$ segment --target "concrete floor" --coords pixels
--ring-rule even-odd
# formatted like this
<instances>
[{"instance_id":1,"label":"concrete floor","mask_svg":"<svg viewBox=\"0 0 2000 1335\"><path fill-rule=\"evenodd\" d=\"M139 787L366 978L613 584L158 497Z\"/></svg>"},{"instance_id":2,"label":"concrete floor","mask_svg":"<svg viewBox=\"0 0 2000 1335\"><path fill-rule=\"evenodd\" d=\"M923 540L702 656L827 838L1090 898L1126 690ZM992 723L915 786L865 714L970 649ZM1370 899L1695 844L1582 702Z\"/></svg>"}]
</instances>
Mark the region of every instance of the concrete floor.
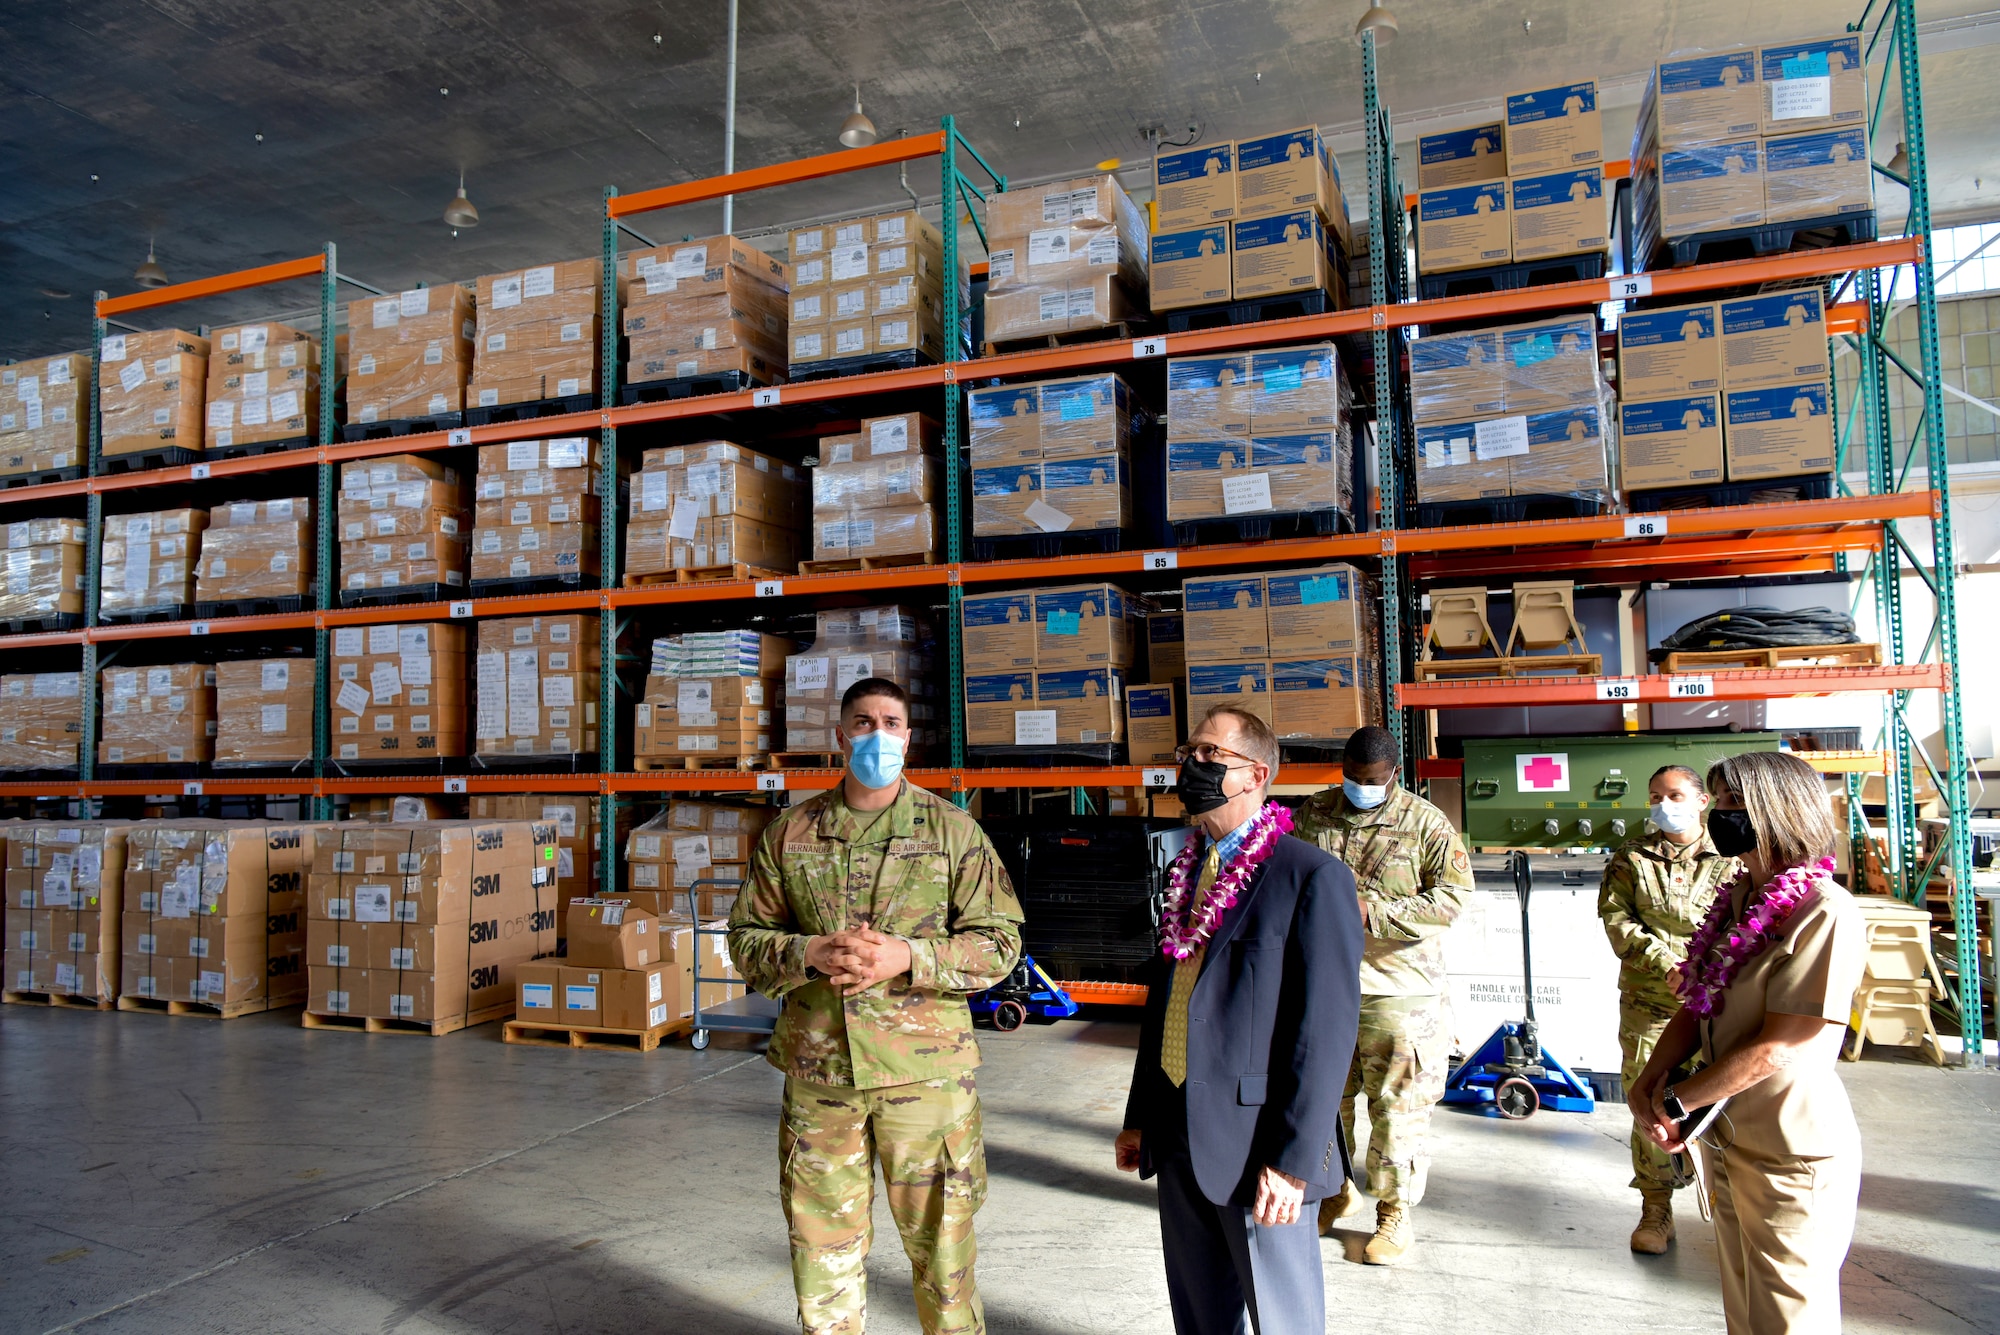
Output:
<instances>
[{"instance_id":1,"label":"concrete floor","mask_svg":"<svg viewBox=\"0 0 2000 1335\"><path fill-rule=\"evenodd\" d=\"M0 1332L556 1332L780 1332L795 1328L784 1236L774 1192L778 1077L744 1041L721 1037L703 1054L676 1043L649 1056L502 1046L494 1025L439 1040L301 1031L293 1013L215 1022L5 1006L0 1019ZM1441 1111L1418 1265L1390 1272L1356 1264L1362 1232L1325 1243L1331 1329L1433 1335L1448 1329L1720 1332L1713 1241L1688 1206L1677 1251L1661 1260L1633 1258L1624 1243L1635 1217L1620 1109L1585 1116L1548 1114L1514 1125ZM980 1282L992 1330L1052 1335L1170 1330L1150 1187L1110 1167L1136 1029L1106 1021L988 1036L983 1080L992 1194L980 1221ZM1843 1069L1863 1123L1868 1155L1858 1235L1845 1277L1849 1332L2000 1332L2000 1076L1876 1060ZM879 1200L873 1332L915 1332L906 1266Z\"/></svg>"}]
</instances>

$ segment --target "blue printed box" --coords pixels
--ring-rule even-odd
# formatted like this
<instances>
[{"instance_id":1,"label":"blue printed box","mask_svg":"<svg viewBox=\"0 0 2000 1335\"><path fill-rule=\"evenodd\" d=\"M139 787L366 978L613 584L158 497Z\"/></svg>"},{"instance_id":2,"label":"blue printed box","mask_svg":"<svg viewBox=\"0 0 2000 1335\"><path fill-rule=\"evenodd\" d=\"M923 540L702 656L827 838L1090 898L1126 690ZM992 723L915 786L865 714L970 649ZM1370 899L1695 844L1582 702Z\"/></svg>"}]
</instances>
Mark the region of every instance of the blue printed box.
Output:
<instances>
[{"instance_id":1,"label":"blue printed box","mask_svg":"<svg viewBox=\"0 0 2000 1335\"><path fill-rule=\"evenodd\" d=\"M1267 622L1265 576L1254 574L1187 579L1183 585L1184 630L1188 662L1269 657L1269 631Z\"/></svg>"},{"instance_id":2,"label":"blue printed box","mask_svg":"<svg viewBox=\"0 0 2000 1335\"><path fill-rule=\"evenodd\" d=\"M1419 141L1418 187L1424 191L1505 179L1509 172L1505 152L1505 123L1497 122L1421 137Z\"/></svg>"},{"instance_id":3,"label":"blue printed box","mask_svg":"<svg viewBox=\"0 0 2000 1335\"><path fill-rule=\"evenodd\" d=\"M1799 288L1720 302L1724 389L1735 390L1820 377L1829 374L1830 364L1822 295L1817 288Z\"/></svg>"},{"instance_id":4,"label":"blue printed box","mask_svg":"<svg viewBox=\"0 0 2000 1335\"><path fill-rule=\"evenodd\" d=\"M1274 661L1271 665L1273 731L1284 740L1342 740L1358 728L1380 722L1381 714L1379 695L1373 691L1373 674L1365 671L1365 659L1349 654Z\"/></svg>"},{"instance_id":5,"label":"blue printed box","mask_svg":"<svg viewBox=\"0 0 2000 1335\"><path fill-rule=\"evenodd\" d=\"M1725 445L1727 478L1732 481L1827 472L1833 467L1834 436L1827 381L1823 379L1726 393L1725 401Z\"/></svg>"},{"instance_id":6,"label":"blue printed box","mask_svg":"<svg viewBox=\"0 0 2000 1335\"><path fill-rule=\"evenodd\" d=\"M1124 672L1114 666L1036 672L1035 677L1036 703L1042 710L1054 710L1058 744L1095 744L1119 741L1124 739Z\"/></svg>"},{"instance_id":7,"label":"blue printed box","mask_svg":"<svg viewBox=\"0 0 2000 1335\"><path fill-rule=\"evenodd\" d=\"M976 468L980 465L1040 461L1041 454L1039 386L1031 384L975 389L966 396L969 428L970 461Z\"/></svg>"},{"instance_id":8,"label":"blue printed box","mask_svg":"<svg viewBox=\"0 0 2000 1335\"><path fill-rule=\"evenodd\" d=\"M1265 660L1247 660L1223 663L1190 663L1188 671L1188 717L1191 728L1211 707L1226 704L1242 709L1269 725L1273 720L1269 661Z\"/></svg>"},{"instance_id":9,"label":"blue printed box","mask_svg":"<svg viewBox=\"0 0 2000 1335\"><path fill-rule=\"evenodd\" d=\"M1331 289L1333 282L1328 236L1317 209L1306 209L1235 222L1232 232L1232 284L1235 300L1285 293Z\"/></svg>"},{"instance_id":10,"label":"blue printed box","mask_svg":"<svg viewBox=\"0 0 2000 1335\"><path fill-rule=\"evenodd\" d=\"M1865 129L1856 127L1766 138L1764 145L1764 183L1767 218L1771 221L1797 221L1844 217L1873 212L1872 169Z\"/></svg>"},{"instance_id":11,"label":"blue printed box","mask_svg":"<svg viewBox=\"0 0 2000 1335\"><path fill-rule=\"evenodd\" d=\"M1130 667L1136 642L1135 611L1121 590L1104 583L1034 592L1037 666L1045 670L1103 666Z\"/></svg>"},{"instance_id":12,"label":"blue printed box","mask_svg":"<svg viewBox=\"0 0 2000 1335\"><path fill-rule=\"evenodd\" d=\"M1368 651L1375 638L1376 614L1371 580L1352 566L1336 565L1321 568L1266 575L1268 638L1269 653L1273 659Z\"/></svg>"},{"instance_id":13,"label":"blue printed box","mask_svg":"<svg viewBox=\"0 0 2000 1335\"><path fill-rule=\"evenodd\" d=\"M964 660L968 674L1010 668L1033 668L1036 656L1036 635L1032 592L1013 591L1004 593L968 595L961 602Z\"/></svg>"},{"instance_id":14,"label":"blue printed box","mask_svg":"<svg viewBox=\"0 0 2000 1335\"><path fill-rule=\"evenodd\" d=\"M1517 176L1510 181L1510 210L1514 261L1602 252L1608 245L1609 209L1601 167L1594 165L1579 169L1567 169L1536 176Z\"/></svg>"},{"instance_id":15,"label":"blue printed box","mask_svg":"<svg viewBox=\"0 0 2000 1335\"><path fill-rule=\"evenodd\" d=\"M1601 164L1603 157L1603 133L1595 81L1584 81L1506 95L1506 146L1509 175L1514 178Z\"/></svg>"},{"instance_id":16,"label":"blue printed box","mask_svg":"<svg viewBox=\"0 0 2000 1335\"><path fill-rule=\"evenodd\" d=\"M1239 141L1237 148L1238 219L1254 218L1306 209L1315 210L1330 221L1334 219L1333 178L1329 170L1329 154L1318 126L1304 126L1255 139Z\"/></svg>"},{"instance_id":17,"label":"blue printed box","mask_svg":"<svg viewBox=\"0 0 2000 1335\"><path fill-rule=\"evenodd\" d=\"M1228 223L1222 223L1174 233L1155 234L1150 240L1150 304L1154 312L1229 301L1231 294L1231 261Z\"/></svg>"},{"instance_id":18,"label":"blue printed box","mask_svg":"<svg viewBox=\"0 0 2000 1335\"><path fill-rule=\"evenodd\" d=\"M1235 169L1236 147L1232 140L1162 153L1156 157L1154 179L1156 208L1155 229L1169 232L1235 218L1237 201Z\"/></svg>"},{"instance_id":19,"label":"blue printed box","mask_svg":"<svg viewBox=\"0 0 2000 1335\"><path fill-rule=\"evenodd\" d=\"M1124 380L1114 374L1101 374L1040 383L1039 423L1042 458L1051 460L1122 454L1129 448L1132 411L1131 390Z\"/></svg>"},{"instance_id":20,"label":"blue printed box","mask_svg":"<svg viewBox=\"0 0 2000 1335\"><path fill-rule=\"evenodd\" d=\"M1642 401L1627 400L1620 404L1620 431L1621 481L1627 489L1679 486L1721 481L1722 476L1723 440L1720 398L1715 392Z\"/></svg>"},{"instance_id":21,"label":"blue printed box","mask_svg":"<svg viewBox=\"0 0 2000 1335\"><path fill-rule=\"evenodd\" d=\"M1134 684L1126 686L1126 736L1130 763L1142 765L1170 763L1180 738L1175 701L1175 687L1169 684Z\"/></svg>"},{"instance_id":22,"label":"blue printed box","mask_svg":"<svg viewBox=\"0 0 2000 1335\"><path fill-rule=\"evenodd\" d=\"M1033 671L1023 671L967 675L964 682L966 713L967 741L974 745L1016 745L1016 714L1035 708L1035 685Z\"/></svg>"},{"instance_id":23,"label":"blue printed box","mask_svg":"<svg viewBox=\"0 0 2000 1335\"><path fill-rule=\"evenodd\" d=\"M1202 440L1249 435L1250 411L1254 396L1250 357L1241 353L1213 356L1169 358L1167 380L1167 432L1169 440Z\"/></svg>"},{"instance_id":24,"label":"blue printed box","mask_svg":"<svg viewBox=\"0 0 2000 1335\"><path fill-rule=\"evenodd\" d=\"M1659 64L1639 114L1642 130L1651 116L1657 143L1661 148L1679 148L1737 140L1761 133L1763 93L1759 85L1757 51L1753 48L1739 48L1668 60Z\"/></svg>"},{"instance_id":25,"label":"blue printed box","mask_svg":"<svg viewBox=\"0 0 2000 1335\"><path fill-rule=\"evenodd\" d=\"M1419 192L1418 200L1418 253L1420 270L1429 274L1510 262L1512 241L1507 208L1507 190L1504 182L1491 182Z\"/></svg>"},{"instance_id":26,"label":"blue printed box","mask_svg":"<svg viewBox=\"0 0 2000 1335\"><path fill-rule=\"evenodd\" d=\"M1715 302L1653 310L1627 311L1621 316L1618 332L1620 391L1623 396L1636 399L1720 389L1722 370L1719 312Z\"/></svg>"}]
</instances>

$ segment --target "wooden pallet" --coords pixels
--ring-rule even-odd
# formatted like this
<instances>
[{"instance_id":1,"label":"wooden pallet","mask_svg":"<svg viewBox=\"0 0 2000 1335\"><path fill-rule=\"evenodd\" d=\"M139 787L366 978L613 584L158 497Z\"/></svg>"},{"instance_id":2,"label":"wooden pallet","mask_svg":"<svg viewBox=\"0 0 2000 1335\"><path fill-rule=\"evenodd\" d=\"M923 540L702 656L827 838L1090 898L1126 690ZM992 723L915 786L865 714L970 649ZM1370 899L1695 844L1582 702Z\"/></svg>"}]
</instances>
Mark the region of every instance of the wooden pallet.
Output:
<instances>
[{"instance_id":1,"label":"wooden pallet","mask_svg":"<svg viewBox=\"0 0 2000 1335\"><path fill-rule=\"evenodd\" d=\"M1602 656L1593 654L1493 657L1421 660L1415 665L1416 681L1512 679L1540 676L1594 677L1602 674Z\"/></svg>"},{"instance_id":2,"label":"wooden pallet","mask_svg":"<svg viewBox=\"0 0 2000 1335\"><path fill-rule=\"evenodd\" d=\"M506 1016L514 1010L514 1002L510 1000L462 1016L429 1022L391 1018L317 1014L308 1011L302 1015L303 1028L319 1030L374 1034L395 1034L440 1037L464 1028L481 1025Z\"/></svg>"},{"instance_id":3,"label":"wooden pallet","mask_svg":"<svg viewBox=\"0 0 2000 1335\"><path fill-rule=\"evenodd\" d=\"M633 588L669 584L689 584L720 581L782 579L783 573L743 563L698 567L681 567L673 570L624 575L622 587Z\"/></svg>"},{"instance_id":4,"label":"wooden pallet","mask_svg":"<svg viewBox=\"0 0 2000 1335\"><path fill-rule=\"evenodd\" d=\"M509 1019L502 1027L503 1043L576 1049L604 1050L647 1053L656 1049L664 1039L689 1031L693 1028L691 1018L678 1020L641 1031L620 1030L586 1026L570 1026Z\"/></svg>"},{"instance_id":5,"label":"wooden pallet","mask_svg":"<svg viewBox=\"0 0 2000 1335\"><path fill-rule=\"evenodd\" d=\"M802 575L863 572L903 567L935 564L938 556L933 551L920 554L800 561L798 572Z\"/></svg>"},{"instance_id":6,"label":"wooden pallet","mask_svg":"<svg viewBox=\"0 0 2000 1335\"><path fill-rule=\"evenodd\" d=\"M115 1000L72 996L68 994L49 992L0 990L0 1003L82 1009L107 1012L117 1009Z\"/></svg>"},{"instance_id":7,"label":"wooden pallet","mask_svg":"<svg viewBox=\"0 0 2000 1335\"><path fill-rule=\"evenodd\" d=\"M777 752L770 755L770 768L777 770L841 769L845 767L845 757L839 753Z\"/></svg>"},{"instance_id":8,"label":"wooden pallet","mask_svg":"<svg viewBox=\"0 0 2000 1335\"><path fill-rule=\"evenodd\" d=\"M995 341L989 340L983 344L983 355L989 357L1014 352L1043 350L1118 339L1130 340L1134 337L1132 324L1126 320L1092 329L1041 334Z\"/></svg>"},{"instance_id":9,"label":"wooden pallet","mask_svg":"<svg viewBox=\"0 0 2000 1335\"><path fill-rule=\"evenodd\" d=\"M118 1011L212 1019L229 1019L249 1014L301 1005L302 998L280 999L260 998L221 1005L128 995L117 998Z\"/></svg>"},{"instance_id":10,"label":"wooden pallet","mask_svg":"<svg viewBox=\"0 0 2000 1335\"><path fill-rule=\"evenodd\" d=\"M1701 668L1716 669L1772 669L1829 665L1874 666L1882 662L1879 644L1863 643L1705 651L1679 651L1667 654L1662 670L1672 673Z\"/></svg>"},{"instance_id":11,"label":"wooden pallet","mask_svg":"<svg viewBox=\"0 0 2000 1335\"><path fill-rule=\"evenodd\" d=\"M632 764L634 771L745 771L769 768L771 753L757 753L752 755L738 756L698 755L633 757Z\"/></svg>"}]
</instances>

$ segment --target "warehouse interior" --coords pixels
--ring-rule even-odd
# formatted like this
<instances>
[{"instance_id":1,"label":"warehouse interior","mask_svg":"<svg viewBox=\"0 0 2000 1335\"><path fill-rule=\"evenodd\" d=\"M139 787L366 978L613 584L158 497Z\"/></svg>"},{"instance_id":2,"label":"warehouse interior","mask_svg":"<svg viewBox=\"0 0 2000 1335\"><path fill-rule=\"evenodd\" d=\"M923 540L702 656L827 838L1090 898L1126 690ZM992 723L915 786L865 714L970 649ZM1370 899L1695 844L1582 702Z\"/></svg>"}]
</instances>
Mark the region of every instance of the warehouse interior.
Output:
<instances>
[{"instance_id":1,"label":"warehouse interior","mask_svg":"<svg viewBox=\"0 0 2000 1335\"><path fill-rule=\"evenodd\" d=\"M1621 846L1662 832L1647 775L1773 751L1809 765L1837 828L1830 876L1857 904L1869 949L1836 1064L1864 1147L1858 1214L1838 1285L1848 1331L2000 1331L1990 1144L2000 1057L2000 702L1975 667L1999 652L2000 220L1992 80L2000 14L1971 0L1339 5L1282 0L1096 4L366 4L333 12L93 0L7 12L0 248L0 844L7 860L0 1026L0 1328L27 1331L786 1331L801 1321L775 1142L790 1099L780 1023L824 977L779 1002L759 993L739 932L795 867L788 812L867 785L843 690L878 677L907 693L906 781L966 811L1020 903L1019 967L942 997L976 1049L987 1189L976 1232L987 1327L1049 1334L1172 1328L1155 1187L1115 1166L1148 994L1200 824L1178 748L1214 704L1260 719L1281 756L1270 798L1294 814L1353 779L1349 739L1388 729L1398 777L1454 830L1468 886L1430 938L1450 1074L1431 1119L1415 1253L1385 1268L1358 1213L1320 1239L1329 1324L1417 1332L1479 1312L1603 1328L1724 1331L1717 1237L1683 1189L1672 1246L1638 1247L1622 949L1603 896ZM869 1329L923 1330L887 1197L874 1200Z\"/></svg>"}]
</instances>

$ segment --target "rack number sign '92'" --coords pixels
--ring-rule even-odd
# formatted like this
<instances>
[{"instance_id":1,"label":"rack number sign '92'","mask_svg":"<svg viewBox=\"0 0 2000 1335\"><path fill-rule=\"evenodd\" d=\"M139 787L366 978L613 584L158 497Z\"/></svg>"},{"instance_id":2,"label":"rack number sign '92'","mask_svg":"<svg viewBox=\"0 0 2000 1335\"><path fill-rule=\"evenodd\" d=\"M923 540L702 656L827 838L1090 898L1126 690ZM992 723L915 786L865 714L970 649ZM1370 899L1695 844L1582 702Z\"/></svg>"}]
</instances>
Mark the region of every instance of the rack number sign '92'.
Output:
<instances>
[{"instance_id":1,"label":"rack number sign '92'","mask_svg":"<svg viewBox=\"0 0 2000 1335\"><path fill-rule=\"evenodd\" d=\"M1149 788L1172 788L1177 785L1178 773L1177 769L1166 767L1148 767L1142 769L1142 786Z\"/></svg>"}]
</instances>

